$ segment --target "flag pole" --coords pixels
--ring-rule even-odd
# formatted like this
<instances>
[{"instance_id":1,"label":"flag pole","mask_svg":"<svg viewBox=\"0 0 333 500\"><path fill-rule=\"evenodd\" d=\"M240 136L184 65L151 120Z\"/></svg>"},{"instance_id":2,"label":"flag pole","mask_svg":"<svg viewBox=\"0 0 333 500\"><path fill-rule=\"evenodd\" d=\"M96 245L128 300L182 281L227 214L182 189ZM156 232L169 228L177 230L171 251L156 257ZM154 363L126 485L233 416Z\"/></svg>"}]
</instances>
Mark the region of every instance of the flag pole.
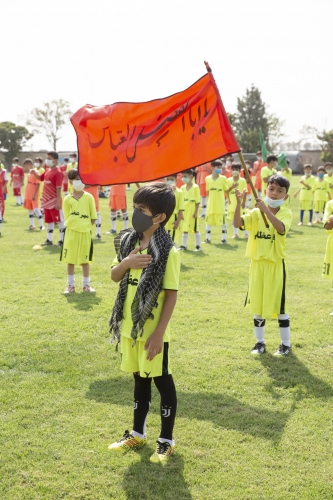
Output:
<instances>
[{"instance_id":1,"label":"flag pole","mask_svg":"<svg viewBox=\"0 0 333 500\"><path fill-rule=\"evenodd\" d=\"M247 181L250 185L254 198L257 199L258 197L257 193L252 181L251 176L250 176L247 168L241 151L238 151L238 155L242 166L244 171L245 176ZM221 109L223 109L223 105L219 91L214 78L212 74L212 71L208 63L209 62L204 61L205 66L210 78L212 84L216 93ZM264 222L266 227L269 228L269 225L266 216L263 212L261 212L262 216Z\"/></svg>"}]
</instances>

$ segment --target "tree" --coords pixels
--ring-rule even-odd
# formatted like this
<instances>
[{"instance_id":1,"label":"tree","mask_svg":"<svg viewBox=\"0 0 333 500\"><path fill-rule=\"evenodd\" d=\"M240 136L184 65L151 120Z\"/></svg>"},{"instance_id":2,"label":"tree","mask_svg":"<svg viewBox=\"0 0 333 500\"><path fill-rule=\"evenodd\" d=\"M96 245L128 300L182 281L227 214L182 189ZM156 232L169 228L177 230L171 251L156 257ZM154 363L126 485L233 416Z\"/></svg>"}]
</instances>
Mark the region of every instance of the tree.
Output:
<instances>
[{"instance_id":1,"label":"tree","mask_svg":"<svg viewBox=\"0 0 333 500\"><path fill-rule=\"evenodd\" d=\"M33 134L28 131L24 126L17 125L12 122L0 122L0 147L4 152L5 160L8 165L10 164L13 157L17 156L24 146L28 140L32 138Z\"/></svg>"},{"instance_id":2,"label":"tree","mask_svg":"<svg viewBox=\"0 0 333 500\"><path fill-rule=\"evenodd\" d=\"M261 97L261 92L252 84L250 89L246 89L245 97L237 99L237 113L233 116L233 120L238 140L243 151L247 153L253 153L260 149L259 130L262 130L263 136L268 148L272 150L279 142L283 134L281 130L283 123L276 115L267 113L267 107Z\"/></svg>"},{"instance_id":3,"label":"tree","mask_svg":"<svg viewBox=\"0 0 333 500\"><path fill-rule=\"evenodd\" d=\"M333 130L329 131L324 131L321 133L317 134L317 138L321 141L321 149L322 147L321 159L324 162L333 162Z\"/></svg>"},{"instance_id":4,"label":"tree","mask_svg":"<svg viewBox=\"0 0 333 500\"><path fill-rule=\"evenodd\" d=\"M28 120L27 125L32 127L34 132L44 134L48 139L54 150L57 150L57 142L61 137L59 134L64 125L68 123L68 118L72 113L69 107L69 103L63 99L59 99L44 103L42 108L34 108L31 113L31 118Z\"/></svg>"}]
</instances>

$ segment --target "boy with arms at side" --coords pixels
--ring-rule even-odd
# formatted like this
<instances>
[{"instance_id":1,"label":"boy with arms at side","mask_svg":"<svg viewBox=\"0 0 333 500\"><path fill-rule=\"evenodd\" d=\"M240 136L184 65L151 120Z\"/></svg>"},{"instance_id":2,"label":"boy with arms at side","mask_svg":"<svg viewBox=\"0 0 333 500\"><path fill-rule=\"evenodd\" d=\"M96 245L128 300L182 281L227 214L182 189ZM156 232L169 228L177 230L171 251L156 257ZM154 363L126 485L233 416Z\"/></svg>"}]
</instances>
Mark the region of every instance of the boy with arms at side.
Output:
<instances>
[{"instance_id":1,"label":"boy with arms at side","mask_svg":"<svg viewBox=\"0 0 333 500\"><path fill-rule=\"evenodd\" d=\"M66 228L64 241L61 253L60 260L67 263L67 270L68 274L67 279L68 286L64 293L67 294L75 292L74 271L76 265L82 265L82 280L83 292L96 292L90 285L89 265L93 259L93 245L91 233L91 229L97 218L95 207L95 202L93 196L83 190L85 186L80 179L77 169L71 169L68 173L68 178L69 182L73 188L73 192L64 198L64 215Z\"/></svg>"},{"instance_id":2,"label":"boy with arms at side","mask_svg":"<svg viewBox=\"0 0 333 500\"><path fill-rule=\"evenodd\" d=\"M313 186L314 200L314 206L315 218L314 223L316 224L323 221L324 212L326 201L326 199L331 199L329 188L329 184L324 178L326 172L324 167L320 166L317 171L317 177L314 182Z\"/></svg>"},{"instance_id":3,"label":"boy with arms at side","mask_svg":"<svg viewBox=\"0 0 333 500\"><path fill-rule=\"evenodd\" d=\"M232 223L233 234L232 238L235 239L239 238L238 232L238 228L234 226L233 222L237 201L235 190L236 188L241 192L243 197L242 206L244 212L247 191L247 187L246 180L240 176L241 164L237 163L233 163L232 177L227 180L227 185L228 187L227 194L229 198L228 209L228 218ZM245 237L248 238L248 232L246 229L245 233Z\"/></svg>"},{"instance_id":4,"label":"boy with arms at side","mask_svg":"<svg viewBox=\"0 0 333 500\"><path fill-rule=\"evenodd\" d=\"M251 259L249 282L249 288L246 302L254 316L254 334L256 338L256 343L251 352L253 354L263 354L266 350L265 346L264 331L266 317L277 316L279 324L281 343L275 355L288 355L291 350L290 337L290 319L286 311L285 297L286 279L285 253L286 249L286 235L290 228L292 217L292 213L290 209L284 206L284 202L287 198L290 185L289 181L281 175L274 175L269 178L266 194L265 202L256 198L256 207L247 214L241 217L242 192L236 190L237 202L234 220L235 227L249 229L250 233L246 251L246 256ZM268 220L269 228L266 228L261 212L265 213Z\"/></svg>"},{"instance_id":5,"label":"boy with arms at side","mask_svg":"<svg viewBox=\"0 0 333 500\"><path fill-rule=\"evenodd\" d=\"M241 174L240 172L241 177L245 179L247 183L247 197L246 208L250 209L251 208L252 194L251 185L249 184L245 175L244 169L241 169ZM249 160L245 160L245 162L244 162L247 168L249 174L251 178L254 176L253 169L251 168L251 164Z\"/></svg>"},{"instance_id":6,"label":"boy with arms at side","mask_svg":"<svg viewBox=\"0 0 333 500\"><path fill-rule=\"evenodd\" d=\"M298 223L299 227L303 225L303 221L304 215L305 210L309 210L309 219L308 226L312 226L313 208L313 189L315 178L312 174L312 165L306 163L303 168L304 174L301 178L300 182L301 186L299 190L293 195L295 199L300 192L299 206L300 210L300 222Z\"/></svg>"},{"instance_id":7,"label":"boy with arms at side","mask_svg":"<svg viewBox=\"0 0 333 500\"><path fill-rule=\"evenodd\" d=\"M181 222L183 218L184 206L184 201L183 190L176 188L177 174L173 174L166 177L166 182L173 190L175 197L176 204L175 209L172 215L165 225L165 229L171 237L172 241L178 245L179 243L180 232L180 228Z\"/></svg>"},{"instance_id":8,"label":"boy with arms at side","mask_svg":"<svg viewBox=\"0 0 333 500\"><path fill-rule=\"evenodd\" d=\"M286 178L287 178L291 186L292 174L292 170L290 167L290 160L288 159L286 159L286 165L285 167L281 169L280 175L281 175ZM288 197L285 201L285 206L289 207L290 205L290 198L288 195Z\"/></svg>"},{"instance_id":9,"label":"boy with arms at side","mask_svg":"<svg viewBox=\"0 0 333 500\"><path fill-rule=\"evenodd\" d=\"M42 175L36 169L32 169L31 172L37 179L44 182L44 186L42 196L42 208L44 211L44 219L47 226L47 240L40 246L48 246L53 245L53 233L56 222L59 226L60 237L58 245L62 247L65 226L63 217L61 191L63 179L63 175L57 165L59 156L57 152L53 151L48 151L45 164L48 168Z\"/></svg>"},{"instance_id":10,"label":"boy with arms at side","mask_svg":"<svg viewBox=\"0 0 333 500\"><path fill-rule=\"evenodd\" d=\"M97 218L95 225L96 227L96 237L97 239L101 239L101 215L99 209L99 186L97 185L86 185L84 189L85 192L87 192L92 195L94 199Z\"/></svg>"},{"instance_id":11,"label":"boy with arms at side","mask_svg":"<svg viewBox=\"0 0 333 500\"><path fill-rule=\"evenodd\" d=\"M128 229L128 216L126 194L126 184L112 185L110 188L110 195L109 202L111 222L111 230L105 234L116 234L117 211L121 210L123 217L124 229Z\"/></svg>"},{"instance_id":12,"label":"boy with arms at side","mask_svg":"<svg viewBox=\"0 0 333 500\"><path fill-rule=\"evenodd\" d=\"M267 187L268 181L271 176L277 172L276 170L277 158L275 155L268 155L266 161L267 161L267 165L262 167L261 172L262 187L262 191L264 191Z\"/></svg>"},{"instance_id":13,"label":"boy with arms at side","mask_svg":"<svg viewBox=\"0 0 333 500\"><path fill-rule=\"evenodd\" d=\"M206 181L206 177L212 173L211 165L210 163L206 163L206 164L201 165L195 169L197 174L196 177L196 182L199 186L201 198L202 213L200 217L206 217L207 200Z\"/></svg>"},{"instance_id":14,"label":"boy with arms at side","mask_svg":"<svg viewBox=\"0 0 333 500\"><path fill-rule=\"evenodd\" d=\"M200 244L201 236L198 230L198 211L200 203L200 193L199 186L194 183L194 173L192 169L190 169L183 172L182 179L184 184L181 188L184 198L184 208L182 226L182 244L178 250L184 251L187 250L188 234L190 232L195 232L195 251L200 251L201 249Z\"/></svg>"},{"instance_id":15,"label":"boy with arms at side","mask_svg":"<svg viewBox=\"0 0 333 500\"><path fill-rule=\"evenodd\" d=\"M123 438L109 446L110 450L119 451L140 448L147 443L145 427L151 400L151 383L153 378L161 397L161 432L156 444L156 450L149 460L153 462L166 462L174 450L173 432L177 403L176 391L170 368L170 356L169 352L170 332L169 324L176 302L180 271L180 256L164 227L175 208L175 198L173 189L165 183L150 183L138 189L133 197L134 207L132 222L133 228L121 231L114 241L117 255L112 264L111 279L121 283L110 321L110 331L120 343L121 357L121 369L134 375L134 419L132 432L125 431Z\"/></svg>"},{"instance_id":16,"label":"boy with arms at side","mask_svg":"<svg viewBox=\"0 0 333 500\"><path fill-rule=\"evenodd\" d=\"M325 254L323 270L322 276L328 279L333 280L333 200L331 200L326 204L324 218L323 223L324 221L324 227L327 231L328 235ZM329 314L333 317L333 312Z\"/></svg>"},{"instance_id":17,"label":"boy with arms at side","mask_svg":"<svg viewBox=\"0 0 333 500\"><path fill-rule=\"evenodd\" d=\"M324 181L325 179L328 183L329 191L331 199L333 199L333 167L332 163L328 162L324 165L327 173L324 176ZM329 201L328 197L327 196L327 201Z\"/></svg>"},{"instance_id":18,"label":"boy with arms at side","mask_svg":"<svg viewBox=\"0 0 333 500\"><path fill-rule=\"evenodd\" d=\"M39 196L40 182L31 171L33 168L32 159L26 159L22 164L28 168L29 168L29 172L27 182L27 186L25 191L24 202L24 208L28 210L30 226L29 225L29 230L35 230L34 217L34 213L38 219L39 225L40 230L44 230L43 221L43 217L41 211L39 207Z\"/></svg>"},{"instance_id":19,"label":"boy with arms at side","mask_svg":"<svg viewBox=\"0 0 333 500\"><path fill-rule=\"evenodd\" d=\"M206 177L206 190L208 199L206 221L206 238L204 243L211 243L211 226L217 226L222 227L222 244L227 243L227 228L225 218L225 193L228 189L227 179L224 176L220 175L222 170L222 162L219 160L215 160L211 162L212 174Z\"/></svg>"},{"instance_id":20,"label":"boy with arms at side","mask_svg":"<svg viewBox=\"0 0 333 500\"><path fill-rule=\"evenodd\" d=\"M12 165L11 176L10 186L13 186L13 194L16 198L16 205L23 205L23 199L21 190L24 185L24 169L19 164L19 160L16 156L12 161Z\"/></svg>"}]
</instances>

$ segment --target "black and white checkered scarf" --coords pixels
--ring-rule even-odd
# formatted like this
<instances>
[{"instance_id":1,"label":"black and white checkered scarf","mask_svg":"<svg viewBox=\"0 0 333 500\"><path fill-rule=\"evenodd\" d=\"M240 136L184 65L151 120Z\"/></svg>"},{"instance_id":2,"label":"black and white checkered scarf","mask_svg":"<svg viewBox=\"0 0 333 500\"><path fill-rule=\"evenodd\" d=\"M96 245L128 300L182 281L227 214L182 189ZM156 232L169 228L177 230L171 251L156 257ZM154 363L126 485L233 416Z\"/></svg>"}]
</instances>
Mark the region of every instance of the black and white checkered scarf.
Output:
<instances>
[{"instance_id":1,"label":"black and white checkered scarf","mask_svg":"<svg viewBox=\"0 0 333 500\"><path fill-rule=\"evenodd\" d=\"M153 308L157 306L157 298L162 289L164 275L169 253L174 244L170 236L163 227L159 227L152 236L148 245L147 254L151 255L153 259L147 268L143 269L131 307L132 328L131 335L134 347L138 335L142 336L144 332L144 325L148 318L154 318L153 312ZM120 339L120 329L123 316L123 308L127 293L128 281L130 269L125 274L121 281L109 324L110 326L110 333L113 333L112 341L117 341L116 350ZM119 264L135 248L141 235L131 228L122 231L114 239L115 248Z\"/></svg>"}]
</instances>

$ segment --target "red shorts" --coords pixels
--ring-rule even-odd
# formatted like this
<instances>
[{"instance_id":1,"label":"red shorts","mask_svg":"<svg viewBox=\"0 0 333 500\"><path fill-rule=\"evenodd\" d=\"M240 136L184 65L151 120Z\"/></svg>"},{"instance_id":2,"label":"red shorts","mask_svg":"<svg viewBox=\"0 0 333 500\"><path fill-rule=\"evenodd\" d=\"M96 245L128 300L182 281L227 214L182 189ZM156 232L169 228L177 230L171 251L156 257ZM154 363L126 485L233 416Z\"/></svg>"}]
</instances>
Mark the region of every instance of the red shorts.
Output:
<instances>
[{"instance_id":1,"label":"red shorts","mask_svg":"<svg viewBox=\"0 0 333 500\"><path fill-rule=\"evenodd\" d=\"M21 188L13 188L13 195L16 196L21 196Z\"/></svg>"},{"instance_id":2,"label":"red shorts","mask_svg":"<svg viewBox=\"0 0 333 500\"><path fill-rule=\"evenodd\" d=\"M127 207L126 200L126 196L124 196L110 195L109 207L110 205L111 209L118 210L126 209Z\"/></svg>"},{"instance_id":3,"label":"red shorts","mask_svg":"<svg viewBox=\"0 0 333 500\"><path fill-rule=\"evenodd\" d=\"M25 199L24 202L24 208L30 210L35 210L33 209L38 208L38 198L34 199L36 200L29 199Z\"/></svg>"},{"instance_id":4,"label":"red shorts","mask_svg":"<svg viewBox=\"0 0 333 500\"><path fill-rule=\"evenodd\" d=\"M207 196L206 185L207 184L200 184L200 194L202 197L206 197Z\"/></svg>"},{"instance_id":5,"label":"red shorts","mask_svg":"<svg viewBox=\"0 0 333 500\"><path fill-rule=\"evenodd\" d=\"M48 209L44 209L44 217L45 223L56 223L63 222L63 217L62 210Z\"/></svg>"}]
</instances>

